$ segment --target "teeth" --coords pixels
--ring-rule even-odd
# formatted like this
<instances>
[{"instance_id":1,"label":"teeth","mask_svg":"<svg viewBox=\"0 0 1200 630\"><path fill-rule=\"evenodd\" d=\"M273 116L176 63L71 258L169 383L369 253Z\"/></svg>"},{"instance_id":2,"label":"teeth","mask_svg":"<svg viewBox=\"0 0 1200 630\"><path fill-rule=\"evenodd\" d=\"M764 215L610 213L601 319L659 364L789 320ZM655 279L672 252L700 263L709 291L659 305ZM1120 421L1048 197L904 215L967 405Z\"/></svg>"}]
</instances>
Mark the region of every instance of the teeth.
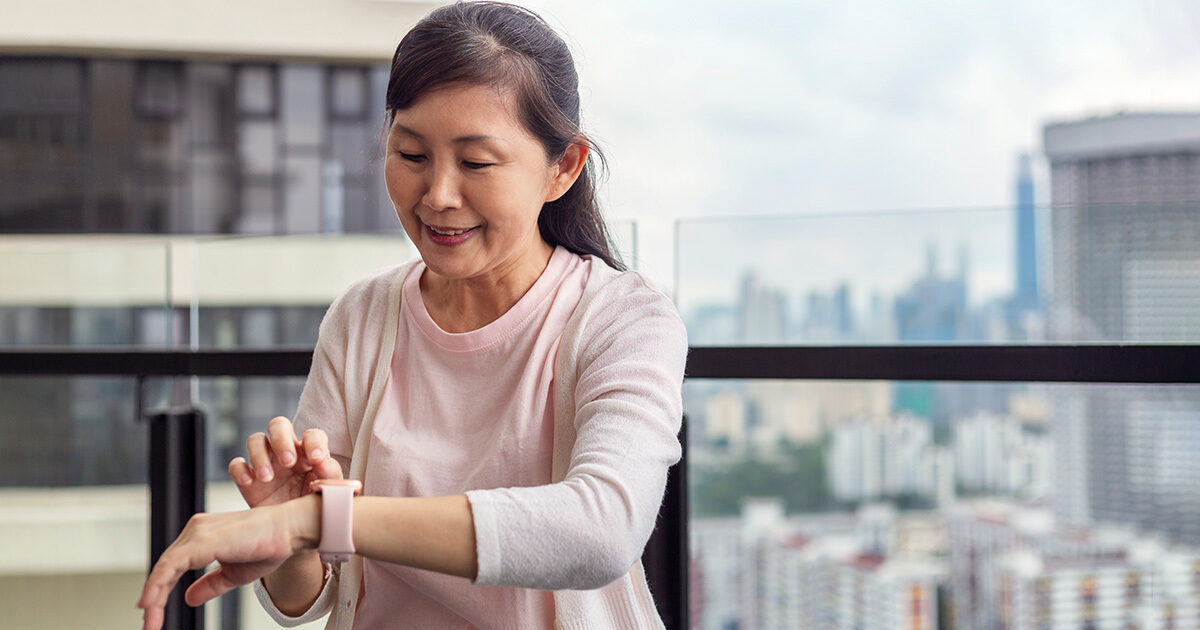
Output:
<instances>
[{"instance_id":1,"label":"teeth","mask_svg":"<svg viewBox=\"0 0 1200 630\"><path fill-rule=\"evenodd\" d=\"M433 227L429 226L431 230L437 234L450 236L451 235L457 235L462 234L469 231L474 228L472 228L453 231L443 231Z\"/></svg>"}]
</instances>

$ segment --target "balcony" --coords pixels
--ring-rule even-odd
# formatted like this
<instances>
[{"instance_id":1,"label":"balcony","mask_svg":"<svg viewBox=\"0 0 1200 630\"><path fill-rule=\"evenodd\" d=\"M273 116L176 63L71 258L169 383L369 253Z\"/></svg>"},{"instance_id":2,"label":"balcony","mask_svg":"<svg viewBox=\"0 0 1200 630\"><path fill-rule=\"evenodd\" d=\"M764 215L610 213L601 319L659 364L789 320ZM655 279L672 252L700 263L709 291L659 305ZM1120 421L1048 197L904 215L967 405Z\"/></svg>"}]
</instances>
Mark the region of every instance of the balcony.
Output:
<instances>
[{"instance_id":1,"label":"balcony","mask_svg":"<svg viewBox=\"0 0 1200 630\"><path fill-rule=\"evenodd\" d=\"M1032 309L1014 316L997 296L976 295L973 280L1002 274L1012 261L1004 255L948 281L929 260L942 235L988 235L1002 210L779 219L768 231L790 246L755 259L757 247L740 259L741 269L709 265L712 233L736 250L735 228L712 220L677 225L676 297L692 338L685 387L687 456L675 473L645 565L670 627L707 627L719 619L795 619L818 608L807 591L854 586L893 575L872 588L890 599L904 583L920 592L923 620L956 603L960 609L995 608L995 599L968 601L947 589L955 570L954 542L990 536L1031 536L1054 557L1091 557L1110 524L1167 547L1192 541L1192 494L1187 489L1193 431L1184 414L1198 393L1200 353L1192 337L1074 339L1050 334L1043 313ZM150 452L200 447L206 510L236 510L239 501L222 468L263 420L294 406L324 306L355 278L413 254L399 237L162 238L29 236L0 239L3 340L0 363L10 463L0 524L23 549L53 551L10 554L2 570L15 598L46 597L45 589L73 588L117 601L139 583L149 555ZM856 296L854 286L878 280L875 261L836 277L810 246L841 232L895 234L901 224L914 231L887 252L881 244L871 252L912 273L893 295ZM1095 507L1088 457L1103 457L1105 432L1093 433L1091 453L1073 452L1070 435L1103 422L1124 430L1125 500ZM154 439L146 419L154 410L191 405L205 411L208 435L200 444ZM229 627L259 627L263 615L244 593L210 605L207 616ZM1060 416L1061 409L1131 400L1125 416ZM1125 511L1161 506L1179 514L1179 522L1130 519ZM894 304L892 323L853 313L872 300ZM791 286L773 283L770 273L813 266ZM951 324L940 332L903 333L900 322ZM749 608L743 590L753 584L775 595ZM1065 452L1081 460L1050 472L1045 456ZM910 304L943 306L942 320L911 310ZM634 225L615 225L623 243L637 242ZM1012 525L1041 514L1059 525ZM942 288L949 301L909 295ZM1076 504L1053 497L1072 488ZM925 256L913 256L912 243L925 243ZM86 523L89 537L66 535ZM901 614L873 609L871 618ZM30 418L45 432L28 433Z\"/></svg>"}]
</instances>

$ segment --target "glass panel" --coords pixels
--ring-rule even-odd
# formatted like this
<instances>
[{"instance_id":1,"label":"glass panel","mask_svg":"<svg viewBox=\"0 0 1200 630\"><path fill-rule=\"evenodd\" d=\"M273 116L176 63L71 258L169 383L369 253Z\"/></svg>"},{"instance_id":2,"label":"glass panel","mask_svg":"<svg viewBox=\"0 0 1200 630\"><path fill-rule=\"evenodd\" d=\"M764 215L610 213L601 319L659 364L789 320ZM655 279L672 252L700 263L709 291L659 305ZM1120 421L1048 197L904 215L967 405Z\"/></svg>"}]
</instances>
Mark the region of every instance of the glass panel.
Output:
<instances>
[{"instance_id":1,"label":"glass panel","mask_svg":"<svg viewBox=\"0 0 1200 630\"><path fill-rule=\"evenodd\" d=\"M416 252L405 239L392 235L357 235L333 238L310 236L223 239L198 242L194 258L199 324L199 342L202 347L240 348L289 347L311 348L316 342L319 323L330 303L352 283L384 267L400 264L416 256Z\"/></svg>"},{"instance_id":2,"label":"glass panel","mask_svg":"<svg viewBox=\"0 0 1200 630\"><path fill-rule=\"evenodd\" d=\"M607 227L616 249L626 266L632 269L638 269L637 250L637 227L636 222L627 220L607 221Z\"/></svg>"},{"instance_id":3,"label":"glass panel","mask_svg":"<svg viewBox=\"0 0 1200 630\"><path fill-rule=\"evenodd\" d=\"M245 444L250 434L265 430L267 421L278 415L293 417L304 381L304 377L272 378L223 378L197 378L198 404L205 410L208 435L208 477L206 507L211 512L225 512L246 509L245 504L236 487L228 478L227 465L232 458L246 455ZM265 629L277 627L262 608L250 587L240 587L236 592L239 599L237 617L240 628ZM206 621L211 624L222 615L215 604L210 604L206 612ZM324 627L325 619L297 627L313 630Z\"/></svg>"},{"instance_id":4,"label":"glass panel","mask_svg":"<svg viewBox=\"0 0 1200 630\"><path fill-rule=\"evenodd\" d=\"M134 417L134 378L83 377L1 377L0 382L0 510L0 535L8 542L0 558L0 604L5 612L5 626L28 628L86 627L130 627L141 617L131 604L145 576L148 552L147 428ZM72 606L61 606L62 597L72 597Z\"/></svg>"},{"instance_id":5,"label":"glass panel","mask_svg":"<svg viewBox=\"0 0 1200 630\"><path fill-rule=\"evenodd\" d=\"M1054 618L1068 625L1089 615L1104 626L1126 624L1132 617L1160 621L1165 609L1197 614L1194 580L1200 575L1200 467L1194 460L1200 445L1200 386L1101 386L1034 384L688 380L684 388L689 454L690 545L693 628L782 627L993 628L1006 619ZM901 398L918 394L930 399L927 415L904 408Z\"/></svg>"},{"instance_id":6,"label":"glass panel","mask_svg":"<svg viewBox=\"0 0 1200 630\"><path fill-rule=\"evenodd\" d=\"M145 333L145 312L156 310L165 314L168 297L167 244L152 239L93 236L53 237L0 237L0 345L40 346L127 346L162 339L159 327Z\"/></svg>"},{"instance_id":7,"label":"glass panel","mask_svg":"<svg viewBox=\"0 0 1200 630\"><path fill-rule=\"evenodd\" d=\"M1200 340L1196 314L1200 300L1200 208L1194 203L1063 205L1036 208L695 220L678 223L677 299L693 342L699 345L845 343L1176 342Z\"/></svg>"}]
</instances>

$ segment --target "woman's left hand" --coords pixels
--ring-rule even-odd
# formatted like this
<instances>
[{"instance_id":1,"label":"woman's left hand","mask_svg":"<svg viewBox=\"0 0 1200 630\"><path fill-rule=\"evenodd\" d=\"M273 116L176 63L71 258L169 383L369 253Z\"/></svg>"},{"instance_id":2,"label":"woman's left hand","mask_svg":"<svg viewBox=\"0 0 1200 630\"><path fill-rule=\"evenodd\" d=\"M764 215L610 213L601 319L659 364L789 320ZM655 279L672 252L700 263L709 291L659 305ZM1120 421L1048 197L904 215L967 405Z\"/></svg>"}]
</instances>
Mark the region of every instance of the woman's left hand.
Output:
<instances>
[{"instance_id":1,"label":"woman's left hand","mask_svg":"<svg viewBox=\"0 0 1200 630\"><path fill-rule=\"evenodd\" d=\"M192 517L178 537L161 555L148 577L137 606L144 610L144 630L156 630L162 627L165 607L170 593L177 581L189 570L202 569L214 561L219 563L219 567L204 575L187 589L184 599L189 606L198 606L231 590L272 572L295 553L306 548L315 548L315 540L309 540L317 526L319 507L313 499L306 497L282 504L223 514L198 514Z\"/></svg>"}]
</instances>

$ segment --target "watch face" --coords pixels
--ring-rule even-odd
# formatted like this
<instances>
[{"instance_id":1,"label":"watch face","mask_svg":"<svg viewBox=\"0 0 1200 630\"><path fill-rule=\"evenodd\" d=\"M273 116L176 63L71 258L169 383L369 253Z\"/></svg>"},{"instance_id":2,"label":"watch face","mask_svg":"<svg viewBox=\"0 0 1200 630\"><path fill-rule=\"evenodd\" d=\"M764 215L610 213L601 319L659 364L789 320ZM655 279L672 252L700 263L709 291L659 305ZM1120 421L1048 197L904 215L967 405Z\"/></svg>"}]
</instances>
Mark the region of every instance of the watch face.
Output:
<instances>
[{"instance_id":1,"label":"watch face","mask_svg":"<svg viewBox=\"0 0 1200 630\"><path fill-rule=\"evenodd\" d=\"M355 496L362 493L362 485L361 481L350 479L319 479L313 480L310 484L310 490L314 492L320 492L323 486L344 486L353 488Z\"/></svg>"}]
</instances>

